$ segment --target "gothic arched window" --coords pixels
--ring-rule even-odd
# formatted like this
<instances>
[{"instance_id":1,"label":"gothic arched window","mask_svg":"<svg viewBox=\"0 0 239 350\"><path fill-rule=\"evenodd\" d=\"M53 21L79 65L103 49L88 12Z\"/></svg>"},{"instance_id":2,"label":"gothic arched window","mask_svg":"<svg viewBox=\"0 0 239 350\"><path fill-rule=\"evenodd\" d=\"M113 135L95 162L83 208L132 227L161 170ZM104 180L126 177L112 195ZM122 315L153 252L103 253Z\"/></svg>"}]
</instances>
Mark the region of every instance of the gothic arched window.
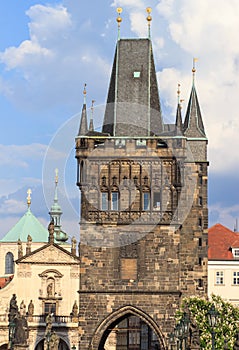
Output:
<instances>
[{"instance_id":1,"label":"gothic arched window","mask_svg":"<svg viewBox=\"0 0 239 350\"><path fill-rule=\"evenodd\" d=\"M14 272L14 257L12 253L10 252L8 252L5 257L5 274L13 274Z\"/></svg>"}]
</instances>

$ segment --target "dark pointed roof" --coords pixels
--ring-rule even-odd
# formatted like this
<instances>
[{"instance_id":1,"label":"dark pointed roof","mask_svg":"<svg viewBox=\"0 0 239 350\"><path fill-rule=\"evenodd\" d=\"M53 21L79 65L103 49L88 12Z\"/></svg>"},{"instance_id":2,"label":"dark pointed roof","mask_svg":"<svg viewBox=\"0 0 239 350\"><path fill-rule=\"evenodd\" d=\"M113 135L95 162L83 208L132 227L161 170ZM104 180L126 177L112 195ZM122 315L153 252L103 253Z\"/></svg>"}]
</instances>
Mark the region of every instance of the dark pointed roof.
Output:
<instances>
[{"instance_id":1,"label":"dark pointed roof","mask_svg":"<svg viewBox=\"0 0 239 350\"><path fill-rule=\"evenodd\" d=\"M201 113L197 95L195 87L195 85L193 84L187 109L186 115L184 123L184 133L186 137L199 138L205 138L206 136L205 132Z\"/></svg>"},{"instance_id":2,"label":"dark pointed roof","mask_svg":"<svg viewBox=\"0 0 239 350\"><path fill-rule=\"evenodd\" d=\"M182 135L183 127L181 111L181 107L180 103L178 103L176 115L175 130L175 135Z\"/></svg>"},{"instance_id":3,"label":"dark pointed roof","mask_svg":"<svg viewBox=\"0 0 239 350\"><path fill-rule=\"evenodd\" d=\"M80 127L79 128L78 136L82 136L86 135L88 131L87 114L86 108L86 104L84 102L81 115Z\"/></svg>"},{"instance_id":4,"label":"dark pointed roof","mask_svg":"<svg viewBox=\"0 0 239 350\"><path fill-rule=\"evenodd\" d=\"M104 120L102 131L113 136L149 136L155 134L160 134L163 130L160 104L156 74L154 60L152 50L152 45L150 39L120 39L117 43L114 61L112 71Z\"/></svg>"}]
</instances>

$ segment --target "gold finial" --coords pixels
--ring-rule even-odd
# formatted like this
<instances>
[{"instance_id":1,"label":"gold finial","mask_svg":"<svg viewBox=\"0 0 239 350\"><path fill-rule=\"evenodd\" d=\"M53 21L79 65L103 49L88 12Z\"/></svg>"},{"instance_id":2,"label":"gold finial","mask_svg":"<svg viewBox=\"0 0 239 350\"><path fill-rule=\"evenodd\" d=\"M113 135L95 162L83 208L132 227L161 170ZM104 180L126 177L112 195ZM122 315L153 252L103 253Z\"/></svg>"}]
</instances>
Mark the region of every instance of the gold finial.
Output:
<instances>
[{"instance_id":1,"label":"gold finial","mask_svg":"<svg viewBox=\"0 0 239 350\"><path fill-rule=\"evenodd\" d=\"M116 10L118 14L118 16L116 20L118 24L118 41L120 38L120 27L122 20L121 14L123 10L121 7L118 7Z\"/></svg>"},{"instance_id":2,"label":"gold finial","mask_svg":"<svg viewBox=\"0 0 239 350\"><path fill-rule=\"evenodd\" d=\"M196 65L195 65L198 60L198 58L193 58L193 66L192 70L193 76L193 84L194 82L196 70Z\"/></svg>"},{"instance_id":3,"label":"gold finial","mask_svg":"<svg viewBox=\"0 0 239 350\"><path fill-rule=\"evenodd\" d=\"M84 100L84 104L86 104L86 95L87 93L86 88L87 84L85 82L83 92Z\"/></svg>"},{"instance_id":4,"label":"gold finial","mask_svg":"<svg viewBox=\"0 0 239 350\"><path fill-rule=\"evenodd\" d=\"M146 10L146 11L148 14L148 16L146 18L148 22L148 36L150 39L150 27L152 19L151 12L152 12L152 8L151 7L147 7Z\"/></svg>"},{"instance_id":5,"label":"gold finial","mask_svg":"<svg viewBox=\"0 0 239 350\"><path fill-rule=\"evenodd\" d=\"M180 92L181 94L180 87L181 86L178 82L178 88L177 92L178 98L178 105L180 102Z\"/></svg>"},{"instance_id":6,"label":"gold finial","mask_svg":"<svg viewBox=\"0 0 239 350\"><path fill-rule=\"evenodd\" d=\"M32 192L30 188L27 190L27 196L28 194L27 198L27 202L28 208L30 208L31 202L31 196Z\"/></svg>"},{"instance_id":7,"label":"gold finial","mask_svg":"<svg viewBox=\"0 0 239 350\"><path fill-rule=\"evenodd\" d=\"M55 170L55 184L58 184L58 174L59 172L57 168Z\"/></svg>"}]
</instances>

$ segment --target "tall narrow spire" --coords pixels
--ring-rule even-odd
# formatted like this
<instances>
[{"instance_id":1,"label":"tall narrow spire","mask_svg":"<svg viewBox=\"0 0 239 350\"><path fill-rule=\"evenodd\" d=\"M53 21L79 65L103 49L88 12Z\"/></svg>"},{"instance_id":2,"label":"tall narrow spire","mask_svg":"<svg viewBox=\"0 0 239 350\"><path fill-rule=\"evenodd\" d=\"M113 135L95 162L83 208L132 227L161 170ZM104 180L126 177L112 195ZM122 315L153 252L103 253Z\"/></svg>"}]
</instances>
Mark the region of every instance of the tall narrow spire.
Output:
<instances>
[{"instance_id":1,"label":"tall narrow spire","mask_svg":"<svg viewBox=\"0 0 239 350\"><path fill-rule=\"evenodd\" d=\"M53 222L54 226L55 237L56 241L63 242L65 242L68 238L67 234L61 230L61 218L62 212L61 207L58 202L58 179L59 181L58 174L58 169L55 169L55 183L54 200L53 205L52 205L49 213Z\"/></svg>"},{"instance_id":2,"label":"tall narrow spire","mask_svg":"<svg viewBox=\"0 0 239 350\"><path fill-rule=\"evenodd\" d=\"M180 84L178 84L177 94L178 100L176 116L175 129L176 136L177 135L182 135L182 122L181 107L180 92L181 94L180 88Z\"/></svg>"},{"instance_id":3,"label":"tall narrow spire","mask_svg":"<svg viewBox=\"0 0 239 350\"><path fill-rule=\"evenodd\" d=\"M87 134L88 130L87 116L86 105L86 84L84 85L83 96L84 100L83 105L81 116L81 118L79 130L78 136L83 136Z\"/></svg>"},{"instance_id":4,"label":"tall narrow spire","mask_svg":"<svg viewBox=\"0 0 239 350\"><path fill-rule=\"evenodd\" d=\"M202 138L200 137L206 138L206 134L204 128L204 126L198 99L195 86L195 72L196 74L195 62L198 60L194 58L193 61L192 75L193 74L192 88L188 105L185 119L184 124L184 132L185 136L195 138Z\"/></svg>"},{"instance_id":5,"label":"tall narrow spire","mask_svg":"<svg viewBox=\"0 0 239 350\"><path fill-rule=\"evenodd\" d=\"M94 131L94 123L93 119L94 111L94 106L95 100L92 100L91 110L91 114L89 127L89 131Z\"/></svg>"}]
</instances>

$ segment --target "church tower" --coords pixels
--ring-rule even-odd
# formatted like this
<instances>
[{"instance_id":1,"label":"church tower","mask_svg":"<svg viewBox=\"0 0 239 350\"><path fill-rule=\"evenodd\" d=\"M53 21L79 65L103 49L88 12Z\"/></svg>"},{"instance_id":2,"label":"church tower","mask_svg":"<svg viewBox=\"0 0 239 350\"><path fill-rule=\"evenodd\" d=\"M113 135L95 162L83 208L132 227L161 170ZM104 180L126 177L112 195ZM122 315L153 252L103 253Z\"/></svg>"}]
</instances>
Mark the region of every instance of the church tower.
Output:
<instances>
[{"instance_id":1,"label":"church tower","mask_svg":"<svg viewBox=\"0 0 239 350\"><path fill-rule=\"evenodd\" d=\"M80 350L127 349L156 349L165 350L168 346L168 335L175 326L175 313L178 309L183 297L192 295L207 296L207 231L208 221L207 198L207 140L195 86L195 67L193 67L193 84L184 123L182 121L180 99L178 103L175 124L164 124L162 116L150 32L151 11L148 7L149 37L144 39L122 39L118 38L110 82L107 103L101 132L94 130L93 123L88 128L86 102L85 96L78 135L76 139L76 155L78 171L77 184L81 192L80 249L79 329L80 341L79 346ZM121 9L117 9L119 26L121 21Z\"/></svg>"}]
</instances>

